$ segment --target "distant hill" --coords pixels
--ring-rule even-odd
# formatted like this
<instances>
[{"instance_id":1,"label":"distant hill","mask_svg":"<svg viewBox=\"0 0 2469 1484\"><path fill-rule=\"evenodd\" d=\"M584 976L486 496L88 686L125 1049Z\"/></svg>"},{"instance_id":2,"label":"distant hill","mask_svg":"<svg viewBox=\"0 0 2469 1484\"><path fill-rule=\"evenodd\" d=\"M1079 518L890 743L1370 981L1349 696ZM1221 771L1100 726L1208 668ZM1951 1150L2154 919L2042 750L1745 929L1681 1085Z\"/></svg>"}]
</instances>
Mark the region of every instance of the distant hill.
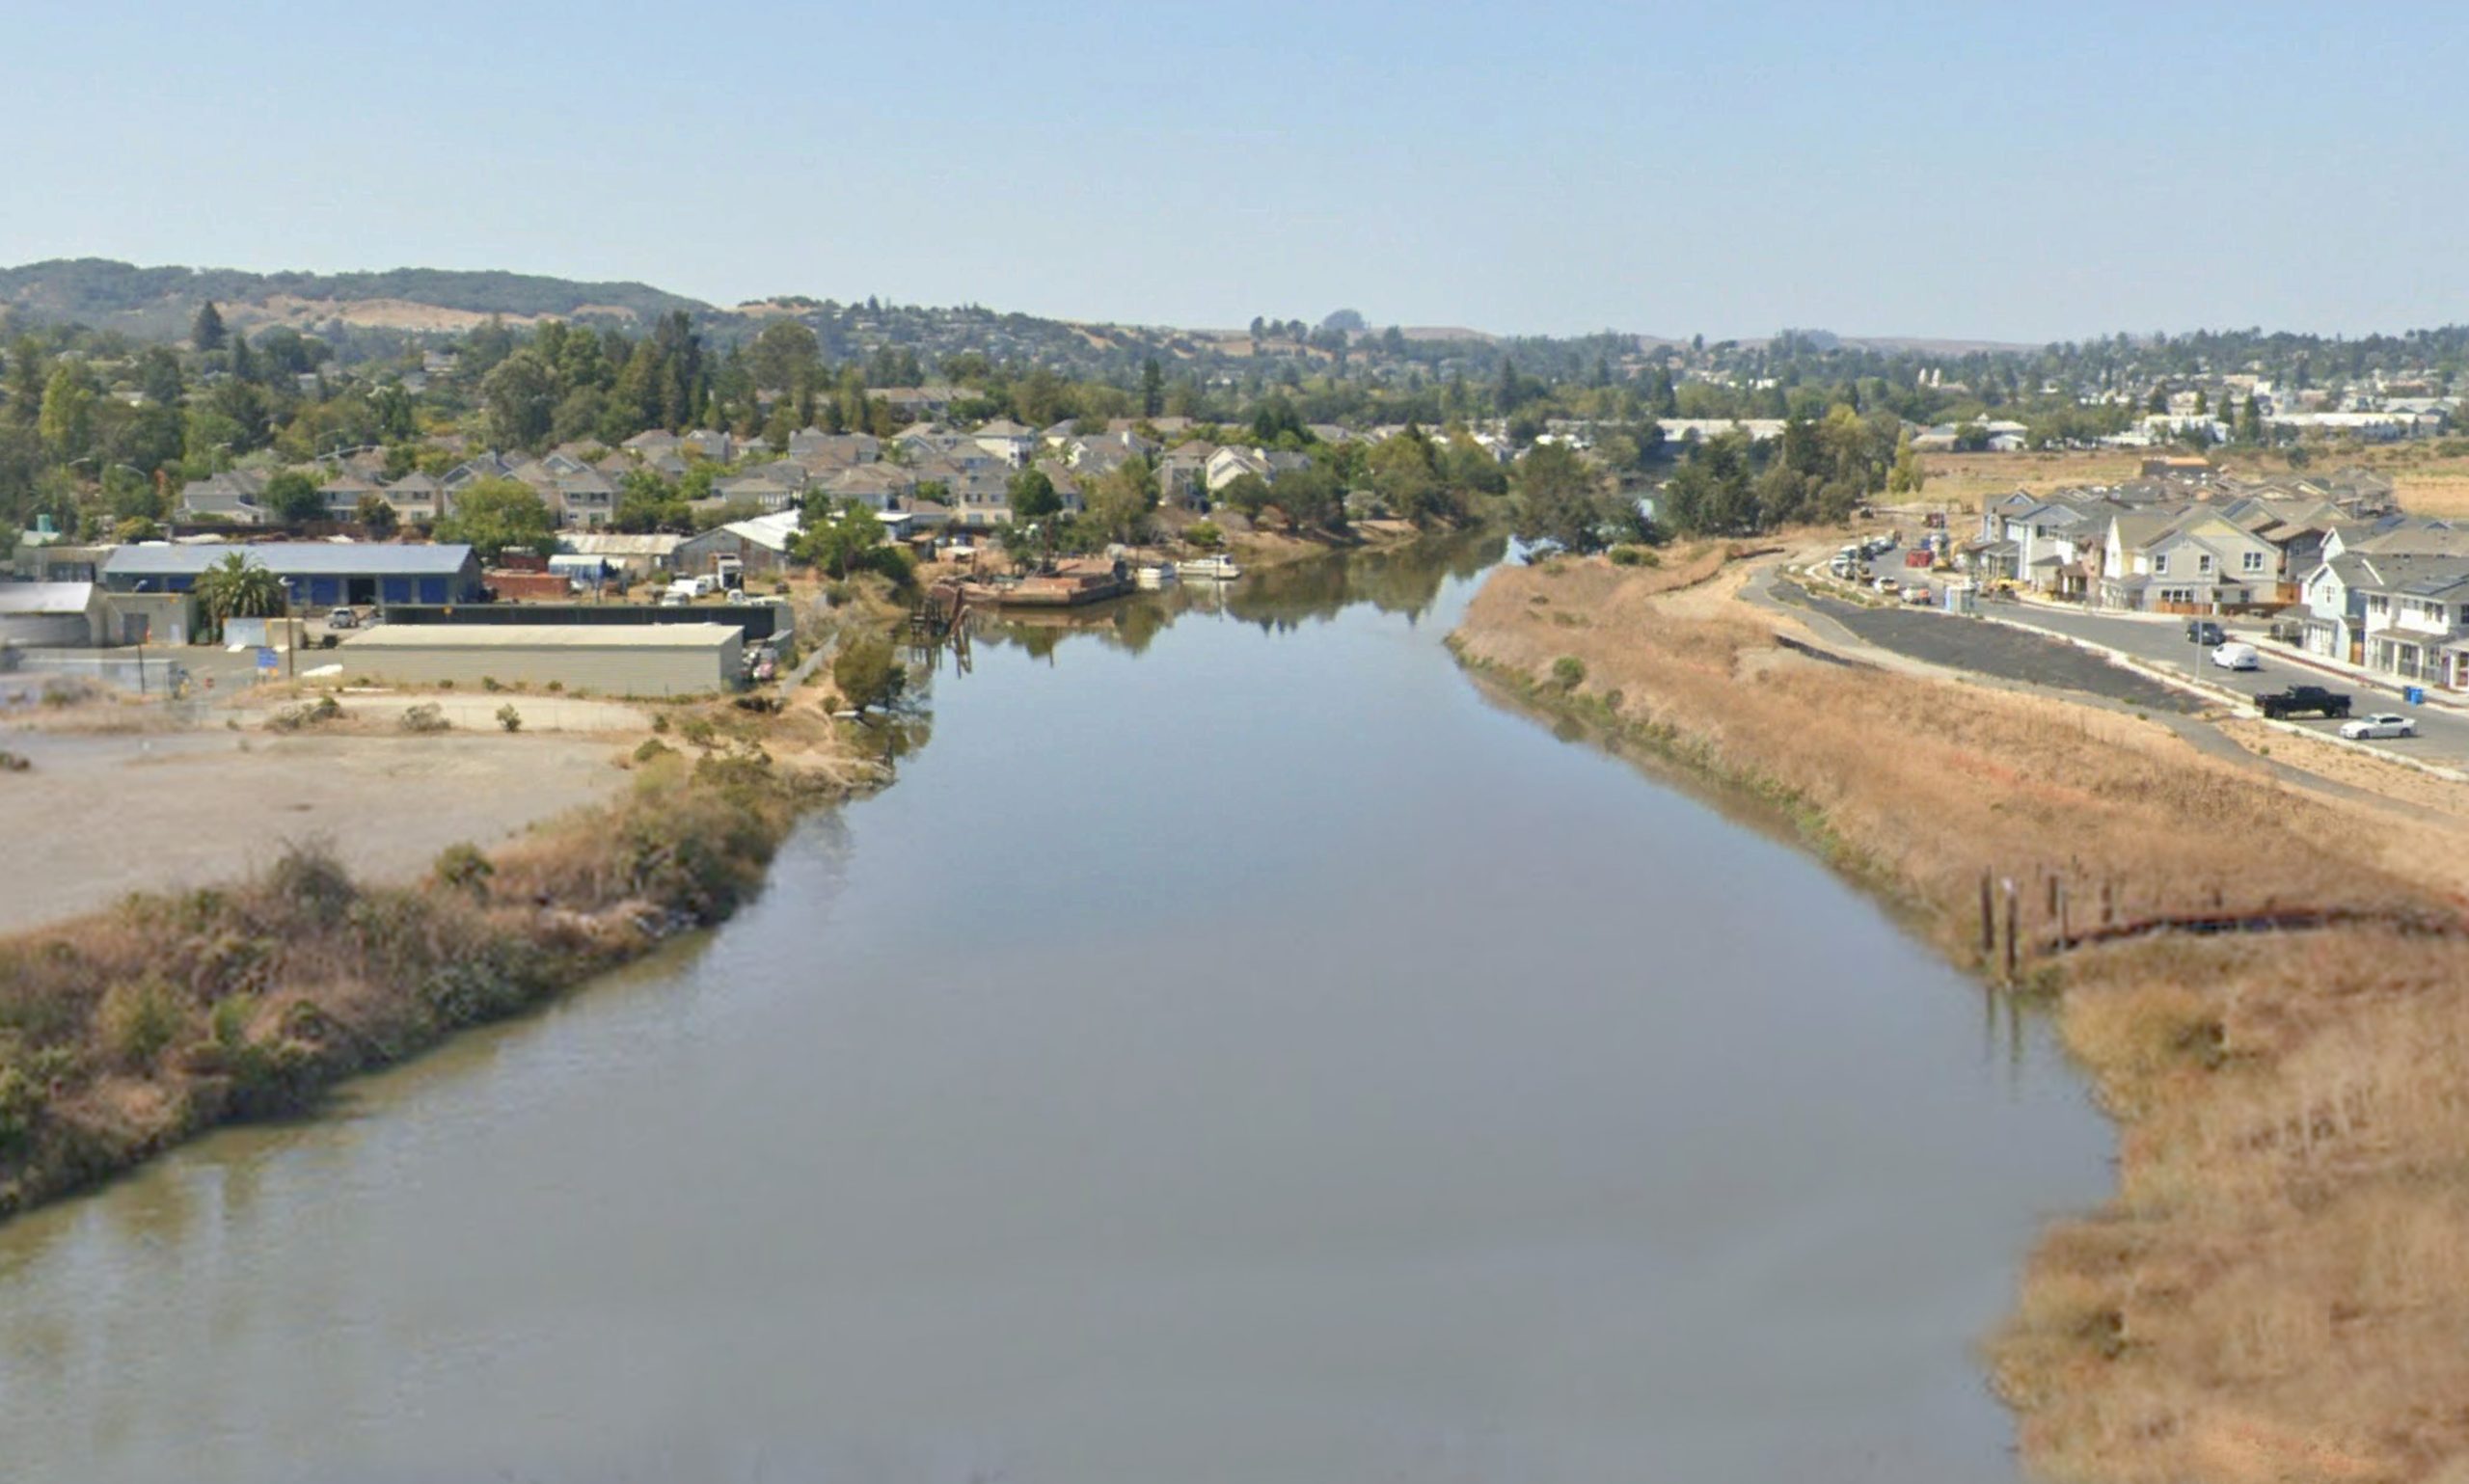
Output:
<instances>
[{"instance_id":1,"label":"distant hill","mask_svg":"<svg viewBox=\"0 0 2469 1484\"><path fill-rule=\"evenodd\" d=\"M405 268L383 272L327 274L138 266L106 258L56 259L0 270L0 301L42 320L72 320L150 339L183 336L200 303L212 299L231 323L250 328L280 323L304 328L332 322L414 331L452 332L470 328L494 313L518 322L546 316L644 322L677 309L702 318L715 312L710 305L637 283L591 283L506 272Z\"/></svg>"}]
</instances>

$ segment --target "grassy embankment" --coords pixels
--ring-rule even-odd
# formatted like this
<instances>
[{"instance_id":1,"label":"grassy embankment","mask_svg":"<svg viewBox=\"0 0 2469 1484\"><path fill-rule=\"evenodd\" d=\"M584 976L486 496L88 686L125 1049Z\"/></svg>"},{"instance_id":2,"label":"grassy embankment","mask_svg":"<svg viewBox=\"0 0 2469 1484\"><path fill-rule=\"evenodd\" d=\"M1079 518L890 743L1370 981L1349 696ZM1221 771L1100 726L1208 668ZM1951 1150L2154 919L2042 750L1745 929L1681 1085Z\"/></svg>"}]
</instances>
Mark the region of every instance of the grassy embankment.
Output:
<instances>
[{"instance_id":1,"label":"grassy embankment","mask_svg":"<svg viewBox=\"0 0 2469 1484\"><path fill-rule=\"evenodd\" d=\"M2062 1035L2120 1124L2119 1194L2102 1211L2053 1228L2031 1256L2016 1311L1987 1348L1994 1384L2017 1410L2025 1460L2054 1478L2120 1481L2469 1478L2469 943L2378 925L2265 935L2159 935L2058 953L2048 948L2047 874L2070 882L2072 927L2097 927L2105 887L2121 920L2303 904L2457 923L2469 863L2455 820L2413 819L2292 788L2128 715L1926 678L1830 664L1778 647L1773 620L1729 601L1723 553L1706 550L1641 570L1576 560L1496 572L1453 640L1462 660L1543 703L1780 806L1820 852L1894 899L1916 930L1957 961L1994 969L1978 939L1983 873L2020 881L2027 989L2053 996Z\"/></svg>"},{"instance_id":2,"label":"grassy embankment","mask_svg":"<svg viewBox=\"0 0 2469 1484\"><path fill-rule=\"evenodd\" d=\"M2469 514L2469 441L2444 438L2375 445L2351 443L2313 448L2306 469L2292 471L2285 454L2235 448L2214 450L2217 467L2251 478L2293 472L2321 474L2352 464L2374 470L2394 479L2402 507L2415 514L2454 517ZM2114 484L2137 477L2146 451L2103 449L2000 453L1932 453L1922 459L1929 480L1918 499L1976 510L1987 498L2021 489L2042 495L2067 486Z\"/></svg>"},{"instance_id":3,"label":"grassy embankment","mask_svg":"<svg viewBox=\"0 0 2469 1484\"><path fill-rule=\"evenodd\" d=\"M409 883L358 882L321 847L289 845L251 879L227 888L132 896L107 910L0 939L0 1218L95 1181L223 1121L302 1111L340 1078L407 1058L458 1029L507 1016L639 956L674 933L721 922L752 894L801 807L843 796L862 768L836 737L827 694L768 716L721 704L664 708L660 731L622 755L635 775L617 799L554 820L492 852L449 847L425 877Z\"/></svg>"}]
</instances>

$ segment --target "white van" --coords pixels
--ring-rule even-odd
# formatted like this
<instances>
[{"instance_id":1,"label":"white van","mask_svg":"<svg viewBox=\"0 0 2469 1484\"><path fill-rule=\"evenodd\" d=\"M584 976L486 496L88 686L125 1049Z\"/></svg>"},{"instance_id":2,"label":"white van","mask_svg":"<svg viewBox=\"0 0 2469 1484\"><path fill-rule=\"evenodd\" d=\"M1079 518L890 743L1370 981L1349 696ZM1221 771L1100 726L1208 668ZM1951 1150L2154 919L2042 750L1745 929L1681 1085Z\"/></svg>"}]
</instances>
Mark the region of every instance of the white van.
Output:
<instances>
[{"instance_id":1,"label":"white van","mask_svg":"<svg viewBox=\"0 0 2469 1484\"><path fill-rule=\"evenodd\" d=\"M2260 666L2259 651L2253 644L2238 641L2223 642L2211 651L2211 661L2215 667L2231 670L2258 670Z\"/></svg>"}]
</instances>

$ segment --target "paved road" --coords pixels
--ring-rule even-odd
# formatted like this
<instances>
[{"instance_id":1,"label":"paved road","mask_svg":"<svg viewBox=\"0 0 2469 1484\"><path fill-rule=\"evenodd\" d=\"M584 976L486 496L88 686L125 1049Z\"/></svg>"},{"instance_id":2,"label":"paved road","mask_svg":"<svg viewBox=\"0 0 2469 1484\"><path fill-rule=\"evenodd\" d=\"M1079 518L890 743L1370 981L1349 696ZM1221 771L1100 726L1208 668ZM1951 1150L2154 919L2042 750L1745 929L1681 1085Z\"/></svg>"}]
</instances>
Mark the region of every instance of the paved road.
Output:
<instances>
[{"instance_id":1,"label":"paved road","mask_svg":"<svg viewBox=\"0 0 2469 1484\"><path fill-rule=\"evenodd\" d=\"M1994 617L2103 644L2148 662L2252 696L2298 684L2318 685L2354 697L2353 715L2387 711L2412 716L2422 732L2420 738L2382 740L2376 745L2447 766L2469 766L2469 718L2439 708L2406 706L2396 689L2371 686L2307 666L2266 649L2258 671L2222 670L2208 663L2209 650L2187 641L2184 618L2148 618L2048 608L2032 604L1994 605ZM2233 638L2261 638L2265 625L2240 620L2222 626ZM2334 735L2336 721L2298 718L2299 726Z\"/></svg>"},{"instance_id":2,"label":"paved road","mask_svg":"<svg viewBox=\"0 0 2469 1484\"><path fill-rule=\"evenodd\" d=\"M2191 714L2204 709L2205 702L2067 643L1996 625L1968 621L1919 608L1874 608L1809 592L1783 579L1773 589L1778 600L1821 613L1864 642L1927 662L1991 676L2076 690L2145 709Z\"/></svg>"}]
</instances>

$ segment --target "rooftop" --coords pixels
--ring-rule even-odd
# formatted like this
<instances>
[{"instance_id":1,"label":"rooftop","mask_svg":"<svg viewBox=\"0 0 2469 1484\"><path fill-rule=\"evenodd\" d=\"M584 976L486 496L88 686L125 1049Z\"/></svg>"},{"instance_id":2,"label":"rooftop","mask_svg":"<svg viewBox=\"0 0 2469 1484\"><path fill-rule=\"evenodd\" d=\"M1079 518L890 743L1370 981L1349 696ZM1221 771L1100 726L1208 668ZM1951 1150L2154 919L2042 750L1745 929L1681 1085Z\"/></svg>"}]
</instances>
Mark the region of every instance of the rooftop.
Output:
<instances>
[{"instance_id":1,"label":"rooftop","mask_svg":"<svg viewBox=\"0 0 2469 1484\"><path fill-rule=\"evenodd\" d=\"M411 624L380 626L344 640L340 648L364 650L417 649L496 649L531 647L573 649L698 649L719 647L740 638L743 632L739 625L719 623L673 623L639 625L556 624Z\"/></svg>"},{"instance_id":2,"label":"rooftop","mask_svg":"<svg viewBox=\"0 0 2469 1484\"><path fill-rule=\"evenodd\" d=\"M104 575L115 577L196 576L218 564L236 552L251 565L265 567L282 575L361 576L378 574L416 576L451 576L460 572L473 554L471 546L459 544L332 543L287 542L252 544L132 545L118 547L104 564Z\"/></svg>"}]
</instances>

